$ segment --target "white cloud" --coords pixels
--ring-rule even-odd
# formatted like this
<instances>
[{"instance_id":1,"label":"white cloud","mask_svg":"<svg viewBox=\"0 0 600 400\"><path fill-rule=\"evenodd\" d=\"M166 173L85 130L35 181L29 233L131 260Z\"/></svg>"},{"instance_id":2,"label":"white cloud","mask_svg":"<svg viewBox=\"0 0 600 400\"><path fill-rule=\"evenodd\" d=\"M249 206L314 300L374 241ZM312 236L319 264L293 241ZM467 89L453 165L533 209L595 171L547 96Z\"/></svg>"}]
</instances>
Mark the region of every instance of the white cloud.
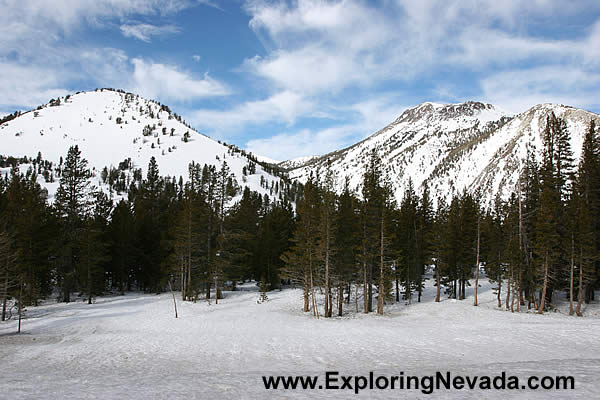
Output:
<instances>
[{"instance_id":1,"label":"white cloud","mask_svg":"<svg viewBox=\"0 0 600 400\"><path fill-rule=\"evenodd\" d=\"M145 42L151 42L151 38L154 36L161 36L178 33L181 31L177 26L171 25L156 26L154 25L142 23L136 23L134 24L124 24L120 26L120 30L125 37L132 37L141 40Z\"/></svg>"},{"instance_id":2,"label":"white cloud","mask_svg":"<svg viewBox=\"0 0 600 400\"><path fill-rule=\"evenodd\" d=\"M201 60L201 56L199 55L193 55L192 58L195 62L199 62Z\"/></svg>"},{"instance_id":3,"label":"white cloud","mask_svg":"<svg viewBox=\"0 0 600 400\"><path fill-rule=\"evenodd\" d=\"M249 124L259 124L269 122L281 122L289 124L293 124L299 115L304 115L313 111L313 105L308 101L296 93L291 91L283 91L275 94L263 100L245 102L226 110L200 110L190 112L190 119L194 124L203 129L214 131L221 136L225 134L234 134L242 127Z\"/></svg>"},{"instance_id":4,"label":"white cloud","mask_svg":"<svg viewBox=\"0 0 600 400\"><path fill-rule=\"evenodd\" d=\"M87 26L104 27L107 19L113 18L126 19L131 16L164 15L176 12L196 4L189 0L64 0L48 1L26 0L3 0L0 16L0 100L0 105L6 108L33 107L45 102L54 97L67 93L66 88L78 82L97 82L99 86L125 87L130 82L133 69L127 57L122 51L115 49L89 48L68 44L68 38Z\"/></svg>"},{"instance_id":5,"label":"white cloud","mask_svg":"<svg viewBox=\"0 0 600 400\"><path fill-rule=\"evenodd\" d=\"M305 94L338 91L353 84L366 85L390 75L380 66L387 64L386 57L383 53L396 47L389 40L396 36L393 23L382 11L373 9L356 2L328 2L312 0L299 0L292 8L283 3L251 2L246 7L252 16L250 26L263 40L270 52L266 57L256 57L245 61L245 66L247 70L271 82L280 89L299 91Z\"/></svg>"},{"instance_id":6,"label":"white cloud","mask_svg":"<svg viewBox=\"0 0 600 400\"><path fill-rule=\"evenodd\" d=\"M3 93L0 97L0 107L4 109L9 109L10 107L25 108L29 109L47 102L51 99L67 94L69 92L61 86L61 78L51 71L33 66L23 66L18 64L5 62L0 62L0 87Z\"/></svg>"},{"instance_id":7,"label":"white cloud","mask_svg":"<svg viewBox=\"0 0 600 400\"><path fill-rule=\"evenodd\" d=\"M448 70L462 69L476 71L485 78L504 70L508 71L550 65L568 70L579 70L583 73L593 73L600 62L600 22L573 38L555 38L547 26L571 15L597 13L600 9L599 2L585 1L565 5L563 1L543 0L525 2L510 0L494 3L473 0L427 1L398 0L384 3L384 8L374 8L373 3L349 1L299 0L291 3L255 0L246 2L246 9L251 16L250 27L259 35L267 50L267 55L246 60L244 65L247 71L263 79L278 91L292 90L304 96L327 96L355 88L370 89L387 82L410 82ZM579 104L588 99L587 95L580 98ZM539 35L540 30L547 34Z\"/></svg>"},{"instance_id":8,"label":"white cloud","mask_svg":"<svg viewBox=\"0 0 600 400\"><path fill-rule=\"evenodd\" d=\"M92 77L98 82L102 82L104 87L125 88L129 85L128 80L132 73L132 67L130 59L123 50L111 48L90 48L77 51L71 58L76 58L81 70L82 79L88 77Z\"/></svg>"},{"instance_id":9,"label":"white cloud","mask_svg":"<svg viewBox=\"0 0 600 400\"><path fill-rule=\"evenodd\" d=\"M292 133L285 133L262 139L254 139L247 142L246 146L247 150L255 154L258 154L277 159L291 159L302 156L318 155L341 148L354 138L354 135L345 130L350 127L344 126L339 126L334 128L326 129L319 131L312 131L307 129Z\"/></svg>"},{"instance_id":10,"label":"white cloud","mask_svg":"<svg viewBox=\"0 0 600 400\"><path fill-rule=\"evenodd\" d=\"M36 41L46 43L52 43L58 40L63 36L86 25L101 25L104 18L124 18L130 15L161 15L170 14L191 6L193 2L186 0L61 0L49 1L27 0L4 0L0 17L0 43L5 51L9 47L20 54L26 53L37 45Z\"/></svg>"},{"instance_id":11,"label":"white cloud","mask_svg":"<svg viewBox=\"0 0 600 400\"><path fill-rule=\"evenodd\" d=\"M397 96L384 94L373 99L366 100L353 104L336 106L336 111L345 115L348 122L317 130L303 129L293 132L278 134L267 138L253 139L247 142L246 148L253 153L267 156L277 159L290 159L303 156L321 155L341 148L361 140L385 126L395 119L406 107L399 105Z\"/></svg>"},{"instance_id":12,"label":"white cloud","mask_svg":"<svg viewBox=\"0 0 600 400\"><path fill-rule=\"evenodd\" d=\"M354 59L353 54L333 54L328 49L318 46L308 46L296 51L288 51L282 50L275 52L267 58L254 58L245 62L245 66L254 73L271 81L278 88L282 90L290 90L309 95L321 93L329 90L336 92L347 86L349 82L358 83L368 83L372 78L361 63Z\"/></svg>"},{"instance_id":13,"label":"white cloud","mask_svg":"<svg viewBox=\"0 0 600 400\"><path fill-rule=\"evenodd\" d=\"M505 108L514 112L521 112L539 103L557 103L584 108L591 105L600 105L597 93L600 85L600 73L587 71L577 68L562 66L546 66L542 67L505 71L493 74L482 81L483 96L486 101L495 104L500 104Z\"/></svg>"},{"instance_id":14,"label":"white cloud","mask_svg":"<svg viewBox=\"0 0 600 400\"><path fill-rule=\"evenodd\" d=\"M455 97L457 88L513 111L519 111L538 102L556 101L582 107L598 103L600 52L600 20L589 26L556 31L553 27L570 16L599 15L600 5L597 1L564 2L549 0L486 2L474 0L385 0L381 2L356 1L295 0L291 1L249 0L244 7L251 17L250 26L265 46L265 54L244 60L240 70L249 74L253 87L264 91L252 99L242 92L238 103L228 108L199 110L186 115L186 119L221 136L243 132L245 127L271 123L286 124L288 133L250 142L254 147L290 143L288 153L312 153L347 144L377 130L395 118L401 110L398 104L414 103L416 99L381 95L400 86L420 85L429 87L430 94L448 99ZM179 31L176 25L159 26L142 23L146 16L168 15L199 4L220 8L216 2L205 0L4 0L0 22L0 108L9 110L14 106L33 107L63 93L76 82L98 82L99 86L121 87L159 100L179 102L230 95L233 91L227 84L207 74L199 75L171 63L130 57L121 49L69 47L67 39L88 26L120 28L123 35L145 41ZM305 118L327 119L340 124L326 129L302 130ZM439 76L447 71L462 74L462 78L439 82ZM306 146L292 145L295 138ZM194 61L200 61L200 55L192 55Z\"/></svg>"},{"instance_id":15,"label":"white cloud","mask_svg":"<svg viewBox=\"0 0 600 400\"><path fill-rule=\"evenodd\" d=\"M135 58L131 60L134 68L132 78L133 79L132 88L135 92L150 98L157 98L163 100L187 101L192 99L219 96L229 95L230 91L228 87L222 83L210 77L206 72L201 79L193 77L190 73L180 70L177 66L158 63L154 63L146 61L140 58Z\"/></svg>"}]
</instances>

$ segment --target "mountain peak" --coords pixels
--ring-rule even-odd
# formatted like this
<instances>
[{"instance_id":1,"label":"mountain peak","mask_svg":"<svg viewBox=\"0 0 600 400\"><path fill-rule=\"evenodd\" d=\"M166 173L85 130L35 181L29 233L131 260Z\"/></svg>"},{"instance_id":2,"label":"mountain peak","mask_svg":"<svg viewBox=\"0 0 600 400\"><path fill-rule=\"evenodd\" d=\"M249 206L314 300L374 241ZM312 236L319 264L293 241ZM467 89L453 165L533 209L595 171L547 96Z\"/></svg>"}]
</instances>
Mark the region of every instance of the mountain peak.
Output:
<instances>
[{"instance_id":1,"label":"mountain peak","mask_svg":"<svg viewBox=\"0 0 600 400\"><path fill-rule=\"evenodd\" d=\"M575 158L578 158L584 133L591 118L599 119L598 115L571 107L553 104L543 104L535 106L523 113L514 116L491 104L473 101L454 104L442 104L427 102L406 110L392 123L357 144L291 168L289 172L290 177L304 180L313 172L325 168L327 159L331 159L331 169L337 174L338 186L343 184L345 176L349 178L351 187L360 193L363 172L368 161L370 152L375 149L381 160L382 170L392 182L396 199L401 199L410 178L415 189L420 192L427 185L433 197L449 199L453 195L466 190L472 192L479 190L485 201L491 202L497 194L506 199L516 185L522 160L530 147L539 150L543 148L541 134L545 125L545 117L552 111L565 120L572 137L572 146Z\"/></svg>"},{"instance_id":2,"label":"mountain peak","mask_svg":"<svg viewBox=\"0 0 600 400\"><path fill-rule=\"evenodd\" d=\"M135 169L140 168L144 174L151 156L156 159L161 175L174 177L187 176L189 164L193 161L199 164L213 165L218 168L226 161L239 184L261 193L272 195L271 191L262 181L273 181L281 179L272 173L273 169L252 155L236 147L219 142L195 130L167 106L121 90L98 89L94 91L82 92L52 100L34 110L19 115L0 125L0 154L5 156L22 157L35 157L40 151L43 159L58 165L71 146L78 145L93 172L99 176L104 167L116 167L126 160Z\"/></svg>"},{"instance_id":3,"label":"mountain peak","mask_svg":"<svg viewBox=\"0 0 600 400\"><path fill-rule=\"evenodd\" d=\"M405 110L395 122L397 123L404 122L413 122L425 118L434 118L446 120L464 117L476 117L484 112L495 114L491 116L493 118L500 115L508 115L505 111L499 109L492 104L474 101L467 101L462 103L444 104L429 102L425 102L415 107Z\"/></svg>"}]
</instances>

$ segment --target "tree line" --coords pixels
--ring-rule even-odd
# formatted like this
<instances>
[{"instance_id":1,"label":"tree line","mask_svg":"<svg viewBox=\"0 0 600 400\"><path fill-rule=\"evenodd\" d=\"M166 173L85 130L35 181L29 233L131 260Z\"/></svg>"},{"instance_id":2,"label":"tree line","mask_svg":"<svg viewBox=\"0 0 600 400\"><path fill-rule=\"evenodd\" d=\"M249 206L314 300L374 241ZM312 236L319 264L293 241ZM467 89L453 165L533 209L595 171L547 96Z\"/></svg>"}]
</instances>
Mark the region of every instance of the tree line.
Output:
<instances>
[{"instance_id":1,"label":"tree line","mask_svg":"<svg viewBox=\"0 0 600 400\"><path fill-rule=\"evenodd\" d=\"M262 292L293 284L302 287L302 309L317 316L331 317L348 311L384 314L385 303L421 301L427 278L436 286L435 301L440 302L442 296L464 301L467 287L474 285L476 306L480 269L494 283L498 306L514 311L527 307L540 313L556 305L559 292L565 292L570 302L570 314L582 315L582 304L593 300L600 274L600 141L593 120L586 131L580 163L574 164L566 122L550 114L543 132L542 158L538 161L532 148L519 168L519 181L508 199L497 198L490 207L477 193L465 192L446 201L444 194L432 196L425 183L418 194L410 181L401 200L394 199L392 182L385 176L377 152L373 151L365 169L360 194L351 188L347 179L341 193L335 191L336 176L329 167L274 199L238 186L224 158L219 166L190 163L187 180L161 176L155 158L151 159L145 176L131 180L118 201L90 184L91 171L77 146L73 146L61 164L60 183L53 202L49 202L47 192L37 183L39 167L21 173L16 164L0 182L0 291L5 319L8 300L17 299L19 305L34 305L48 296L67 302L77 297L91 303L96 295L134 290L158 293L170 287L180 290L183 301L218 300L225 290L236 290L238 283L250 280L258 281Z\"/></svg>"},{"instance_id":2,"label":"tree line","mask_svg":"<svg viewBox=\"0 0 600 400\"><path fill-rule=\"evenodd\" d=\"M474 284L474 305L478 305L477 291L481 269L494 284L498 306L517 312L524 306L540 313L556 305L558 292L564 291L570 303L570 314L582 315L582 304L594 300L594 291L600 283L600 142L594 120L590 124L584 139L581 162L575 167L570 143L570 136L565 121L551 114L542 133L543 140L542 159L537 161L533 148L529 150L523 166L519 166L519 178L510 197L505 200L498 197L489 205L484 203L478 193L465 192L446 202L443 194L434 202L425 182L422 192L417 194L410 180L401 201L397 202L392 195L392 185L383 173L377 151L373 150L364 174L360 196L352 192L347 181L340 195L335 194L333 173L328 165L320 176L311 176L304 187L304 195L297 205L297 219L291 248L281 256L285 263L282 275L303 286L303 311L331 318L335 306L341 317L345 303L358 311L384 313L384 303L421 301L425 279L433 279L436 290L435 301L439 302L442 294L457 300L466 299L466 288ZM322 297L322 306L316 301Z\"/></svg>"},{"instance_id":3,"label":"tree line","mask_svg":"<svg viewBox=\"0 0 600 400\"><path fill-rule=\"evenodd\" d=\"M7 304L12 299L20 305L37 305L40 300L51 297L64 302L73 301L74 297L92 302L94 297L102 294L138 290L154 293L164 291L169 285L180 290L185 300L220 297L223 285L235 288L236 283L246 280L263 280L271 287L279 287L280 254L287 248L294 221L292 202L301 185L293 184L272 198L239 187L224 158L219 166L190 163L188 180L161 176L155 157L150 160L145 178L129 180L125 192L118 193L117 201L104 191L92 186L92 172L78 147L72 146L56 173L60 180L53 203L48 200L48 193L38 182L43 160L31 159L33 166L22 173L15 158L10 173L0 178L0 293L2 304L2 319L7 318ZM234 195L240 200L229 206Z\"/></svg>"}]
</instances>

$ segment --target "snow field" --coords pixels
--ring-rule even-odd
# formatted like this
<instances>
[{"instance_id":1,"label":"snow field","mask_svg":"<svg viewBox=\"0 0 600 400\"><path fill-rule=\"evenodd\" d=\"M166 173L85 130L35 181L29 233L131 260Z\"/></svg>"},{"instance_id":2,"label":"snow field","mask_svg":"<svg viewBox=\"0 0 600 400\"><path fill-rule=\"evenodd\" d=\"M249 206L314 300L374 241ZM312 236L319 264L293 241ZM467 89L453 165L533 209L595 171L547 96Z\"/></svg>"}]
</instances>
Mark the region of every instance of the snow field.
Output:
<instances>
[{"instance_id":1,"label":"snow field","mask_svg":"<svg viewBox=\"0 0 600 400\"><path fill-rule=\"evenodd\" d=\"M302 310L302 290L296 289L269 292L267 303L257 304L258 294L254 285L248 283L241 292L229 292L218 304L178 302L179 318L174 319L172 296L168 293L157 295L133 294L100 298L92 306L82 302L29 307L21 336L12 334L16 329L16 320L0 324L0 358L3 364L0 379L0 397L15 399L46 399L69 398L89 399L236 398L464 398L599 398L600 350L596 334L600 326L596 303L586 307L584 318L569 317L561 310L540 316L532 313L513 313L497 309L495 296L484 278L480 292L480 307L472 307L472 287L468 289L469 297L463 301L445 300L440 303L433 302L434 290L430 281L422 302L408 306L403 302L387 306L385 317L355 313L352 303L344 317L318 320ZM363 391L357 396L351 391L264 390L262 375L320 375L322 380L326 371L338 371L345 375L368 375L370 371L383 375L430 375L437 371L468 375L496 375L503 371L524 379L530 375L574 375L576 382L576 391L439 391L427 396L418 391Z\"/></svg>"}]
</instances>

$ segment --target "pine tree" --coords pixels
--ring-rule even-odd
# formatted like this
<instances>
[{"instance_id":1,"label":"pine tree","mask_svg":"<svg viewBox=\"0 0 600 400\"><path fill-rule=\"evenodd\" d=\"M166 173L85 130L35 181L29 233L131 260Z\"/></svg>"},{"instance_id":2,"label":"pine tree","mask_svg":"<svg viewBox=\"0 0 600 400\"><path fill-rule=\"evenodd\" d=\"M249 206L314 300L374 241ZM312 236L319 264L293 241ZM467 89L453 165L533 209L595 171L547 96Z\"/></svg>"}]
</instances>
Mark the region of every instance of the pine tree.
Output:
<instances>
[{"instance_id":1,"label":"pine tree","mask_svg":"<svg viewBox=\"0 0 600 400\"><path fill-rule=\"evenodd\" d=\"M319 203L319 197L318 190L314 182L314 177L311 175L304 186L304 196L302 200L298 202L296 210L297 214L296 228L293 235L292 242L292 246L289 251L285 252L281 257L285 264L283 277L303 285L304 290L303 298L304 300L303 311L308 312L311 308L314 315L317 316L316 300L314 294L315 269L317 262L318 251ZM312 304L308 301L312 299Z\"/></svg>"},{"instance_id":2,"label":"pine tree","mask_svg":"<svg viewBox=\"0 0 600 400\"><path fill-rule=\"evenodd\" d=\"M360 225L358 215L359 210L358 201L350 189L348 176L345 180L344 187L339 199L339 205L336 218L337 222L335 236L335 240L338 250L334 265L334 274L338 281L338 315L342 317L343 311L343 298L344 288L348 285L347 302L350 302L350 293L351 283L357 279L358 252L360 248Z\"/></svg>"},{"instance_id":3,"label":"pine tree","mask_svg":"<svg viewBox=\"0 0 600 400\"><path fill-rule=\"evenodd\" d=\"M321 205L320 209L321 211L319 231L319 257L320 261L324 267L324 284L325 292L324 315L327 318L332 316L333 302L332 298L331 281L332 261L336 254L335 232L336 220L336 201L334 176L329 159L328 161L327 168L322 186Z\"/></svg>"},{"instance_id":4,"label":"pine tree","mask_svg":"<svg viewBox=\"0 0 600 400\"><path fill-rule=\"evenodd\" d=\"M522 205L522 243L525 260L522 283L522 287L528 300L528 308L531 309L532 305L537 309L538 307L535 292L537 286L536 281L536 264L534 248L537 241L536 237L537 225L537 217L539 210L540 187L539 168L534 152L528 149L525 165L521 175L521 186L520 190L523 196Z\"/></svg>"},{"instance_id":5,"label":"pine tree","mask_svg":"<svg viewBox=\"0 0 600 400\"><path fill-rule=\"evenodd\" d=\"M372 312L373 292L373 283L377 281L378 291L378 314L383 314L383 307L386 295L391 287L389 265L385 260L389 255L389 241L391 198L391 186L385 178L381 169L381 162L376 149L372 150L363 177L362 193L363 203L361 212L362 234L362 244L361 259L363 266L364 313Z\"/></svg>"},{"instance_id":6,"label":"pine tree","mask_svg":"<svg viewBox=\"0 0 600 400\"><path fill-rule=\"evenodd\" d=\"M236 290L236 282L252 278L253 259L255 259L257 246L256 242L259 226L259 213L261 206L261 202L256 193L253 193L246 187L243 193L241 200L232 206L225 220L224 235L223 236L225 240L220 248L225 253L220 255L226 263L227 267L225 273L226 278L232 282L232 290ZM267 279L264 275L260 279ZM267 277L271 271L268 271Z\"/></svg>"},{"instance_id":7,"label":"pine tree","mask_svg":"<svg viewBox=\"0 0 600 400\"><path fill-rule=\"evenodd\" d=\"M206 299L211 299L211 287L214 282L214 275L213 266L215 257L214 256L214 242L215 226L214 222L215 208L216 173L215 166L204 165L202 172L202 190L205 194L206 232L205 238L206 242Z\"/></svg>"},{"instance_id":8,"label":"pine tree","mask_svg":"<svg viewBox=\"0 0 600 400\"><path fill-rule=\"evenodd\" d=\"M506 245L506 236L504 230L505 208L503 202L498 195L495 200L493 209L488 211L483 218L482 225L482 233L484 237L483 246L483 258L485 261L485 266L486 274L490 282L497 284L496 290L497 302L497 306L501 307L502 286L504 281L505 267L504 257Z\"/></svg>"},{"instance_id":9,"label":"pine tree","mask_svg":"<svg viewBox=\"0 0 600 400\"><path fill-rule=\"evenodd\" d=\"M132 278L134 274L133 266L135 263L135 259L139 257L139 250L137 246L136 239L135 222L130 203L122 199L113 210L108 227L110 262L107 269L113 288L117 288L122 295L127 290L131 290L133 282Z\"/></svg>"},{"instance_id":10,"label":"pine tree","mask_svg":"<svg viewBox=\"0 0 600 400\"><path fill-rule=\"evenodd\" d=\"M419 204L418 199L413 187L412 180L409 179L400 207L398 218L398 222L396 236L396 245L400 250L402 257L401 267L396 269L396 287L400 279L405 289L404 298L410 305L412 302L412 290L417 286L418 278L422 271L421 260L418 255L419 247L419 242L418 232L419 228L418 213ZM396 298L398 302L399 293L396 289Z\"/></svg>"},{"instance_id":11,"label":"pine tree","mask_svg":"<svg viewBox=\"0 0 600 400\"><path fill-rule=\"evenodd\" d=\"M112 202L104 192L97 192L94 204L93 214L86 217L82 231L81 240L81 256L80 271L79 275L83 284L83 288L88 298L88 304L92 304L92 297L102 293L104 289L104 265L109 259L107 234L108 222L112 209Z\"/></svg>"},{"instance_id":12,"label":"pine tree","mask_svg":"<svg viewBox=\"0 0 600 400\"><path fill-rule=\"evenodd\" d=\"M232 264L232 256L225 245L228 239L233 239L233 234L230 238L230 233L225 231L225 221L226 207L232 195L228 189L228 183L232 175L226 161L223 161L221 167L216 176L215 195L215 201L218 226L217 249L213 272L213 276L216 294L215 297L215 303L218 304L218 299L222 296L219 284L225 279L225 269Z\"/></svg>"},{"instance_id":13,"label":"pine tree","mask_svg":"<svg viewBox=\"0 0 600 400\"><path fill-rule=\"evenodd\" d=\"M15 263L16 255L13 246L13 241L5 229L0 229L0 295L2 303L2 308L1 321L6 321L8 299L11 295L11 290L18 284L20 280L15 267Z\"/></svg>"},{"instance_id":14,"label":"pine tree","mask_svg":"<svg viewBox=\"0 0 600 400\"><path fill-rule=\"evenodd\" d=\"M506 216L503 223L506 243L504 251L504 261L507 266L506 272L508 281L505 308L514 311L514 303L518 298L517 309L519 308L521 299L520 297L521 285L521 273L523 265L523 255L521 243L521 239L519 225L520 221L519 206L519 201L516 194L513 193L507 205Z\"/></svg>"},{"instance_id":15,"label":"pine tree","mask_svg":"<svg viewBox=\"0 0 600 400\"><path fill-rule=\"evenodd\" d=\"M582 315L581 306L585 296L585 302L589 303L599 279L600 243L600 195L598 189L600 185L600 141L595 121L591 119L589 127L585 134L581 159L578 169L576 186L574 192L576 208L577 234L579 253L579 260L578 299L576 311L578 316Z\"/></svg>"},{"instance_id":16,"label":"pine tree","mask_svg":"<svg viewBox=\"0 0 600 400\"><path fill-rule=\"evenodd\" d=\"M70 301L70 293L75 288L77 281L77 268L81 256L80 235L82 231L85 217L89 212L91 204L89 183L90 173L86 159L82 157L78 146L72 146L68 152L63 168L59 186L54 203L57 215L62 222L63 230L61 247L62 251L59 271L59 278L62 288L62 299L65 303Z\"/></svg>"},{"instance_id":17,"label":"pine tree","mask_svg":"<svg viewBox=\"0 0 600 400\"><path fill-rule=\"evenodd\" d=\"M139 193L134 202L134 213L140 253L137 259L137 273L136 279L140 289L159 293L166 282L161 272L162 251L161 240L164 229L162 217L167 215L161 208L161 199L167 187L164 181L160 176L155 157L151 157L148 167L146 178L141 183Z\"/></svg>"},{"instance_id":18,"label":"pine tree","mask_svg":"<svg viewBox=\"0 0 600 400\"><path fill-rule=\"evenodd\" d=\"M264 277L269 288L281 288L281 272L284 264L280 256L290 249L291 239L295 229L293 208L290 203L284 202L285 203L267 204L262 204L260 211L257 236L254 245L254 253L253 278L257 280ZM260 195L257 195L257 203L262 203Z\"/></svg>"},{"instance_id":19,"label":"pine tree","mask_svg":"<svg viewBox=\"0 0 600 400\"><path fill-rule=\"evenodd\" d=\"M379 270L378 293L378 302L377 315L384 315L384 306L387 299L391 296L390 292L392 287L391 282L391 266L390 259L395 259L394 254L390 246L392 231L391 227L393 218L395 205L393 201L391 184L388 180L384 178L382 184L382 198L379 232Z\"/></svg>"},{"instance_id":20,"label":"pine tree","mask_svg":"<svg viewBox=\"0 0 600 400\"><path fill-rule=\"evenodd\" d=\"M556 145L557 133L555 129L558 125L548 116L544 137L543 162L540 172L540 200L536 237L536 247L538 258L538 275L542 280L538 313L542 313L546 305L548 294L551 290L552 280L556 277L554 267L560 256L560 236L559 229L561 202L561 193L557 190L561 187L560 178L556 171Z\"/></svg>"},{"instance_id":21,"label":"pine tree","mask_svg":"<svg viewBox=\"0 0 600 400\"><path fill-rule=\"evenodd\" d=\"M432 253L432 258L435 269L434 273L436 281L436 293L435 302L440 302L442 281L443 274L445 274L444 270L447 270L447 258L445 242L446 238L446 232L448 228L448 208L442 197L438 202L434 220L431 239Z\"/></svg>"},{"instance_id":22,"label":"pine tree","mask_svg":"<svg viewBox=\"0 0 600 400\"><path fill-rule=\"evenodd\" d=\"M424 284L423 280L426 266L431 264L433 251L432 245L433 235L434 214L432 201L430 197L427 181L423 183L423 192L417 214L417 253L416 255L418 267L418 272L416 284L418 295L418 302L421 302L422 291Z\"/></svg>"}]
</instances>

